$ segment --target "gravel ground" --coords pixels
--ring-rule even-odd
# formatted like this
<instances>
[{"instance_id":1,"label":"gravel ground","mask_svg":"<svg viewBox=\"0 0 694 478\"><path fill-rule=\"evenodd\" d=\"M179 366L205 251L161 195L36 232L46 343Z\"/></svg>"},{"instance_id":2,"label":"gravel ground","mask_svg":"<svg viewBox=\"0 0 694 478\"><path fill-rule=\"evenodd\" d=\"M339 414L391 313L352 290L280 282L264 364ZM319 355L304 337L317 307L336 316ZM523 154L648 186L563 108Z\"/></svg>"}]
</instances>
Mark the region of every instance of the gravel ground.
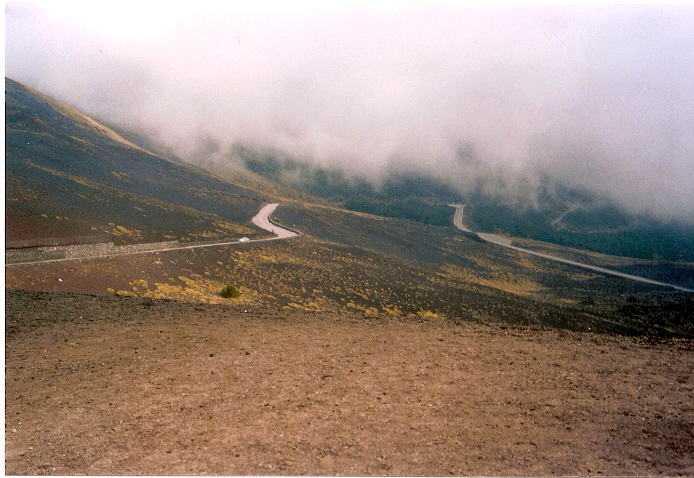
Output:
<instances>
[{"instance_id":1,"label":"gravel ground","mask_svg":"<svg viewBox=\"0 0 694 478\"><path fill-rule=\"evenodd\" d=\"M694 475L694 348L688 340L653 341L617 336L425 319L245 308L241 305L213 305L127 297L6 291L6 474L19 474L438 475Z\"/></svg>"}]
</instances>

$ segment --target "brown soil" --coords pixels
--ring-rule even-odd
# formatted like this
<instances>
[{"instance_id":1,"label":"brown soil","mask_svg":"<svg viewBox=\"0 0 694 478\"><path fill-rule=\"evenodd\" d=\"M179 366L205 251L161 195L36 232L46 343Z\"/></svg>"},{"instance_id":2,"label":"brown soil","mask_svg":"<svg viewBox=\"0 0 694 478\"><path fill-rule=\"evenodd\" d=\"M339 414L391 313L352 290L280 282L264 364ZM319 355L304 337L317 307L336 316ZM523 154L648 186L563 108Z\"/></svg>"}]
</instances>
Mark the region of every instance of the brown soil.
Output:
<instances>
[{"instance_id":1,"label":"brown soil","mask_svg":"<svg viewBox=\"0 0 694 478\"><path fill-rule=\"evenodd\" d=\"M337 314L253 308L237 304L212 305L127 297L7 291L6 298L6 473L21 474L432 475L613 475L694 474L694 350L689 340L659 341L585 333L457 322L450 320Z\"/></svg>"}]
</instances>

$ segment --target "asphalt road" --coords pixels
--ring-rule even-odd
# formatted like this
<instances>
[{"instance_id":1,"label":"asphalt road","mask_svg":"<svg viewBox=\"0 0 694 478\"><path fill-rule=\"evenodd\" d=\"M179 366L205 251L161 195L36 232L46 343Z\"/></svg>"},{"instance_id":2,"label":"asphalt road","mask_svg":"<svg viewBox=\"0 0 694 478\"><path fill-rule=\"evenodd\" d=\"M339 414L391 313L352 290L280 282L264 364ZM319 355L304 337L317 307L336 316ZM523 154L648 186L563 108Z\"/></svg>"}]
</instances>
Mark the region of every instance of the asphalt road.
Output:
<instances>
[{"instance_id":1,"label":"asphalt road","mask_svg":"<svg viewBox=\"0 0 694 478\"><path fill-rule=\"evenodd\" d=\"M279 203L271 203L263 207L256 216L255 215L252 219L253 224L263 229L273 233L278 237L272 239L283 239L293 237L297 235L295 232L285 229L270 222L270 216L275 210Z\"/></svg>"},{"instance_id":2,"label":"asphalt road","mask_svg":"<svg viewBox=\"0 0 694 478\"><path fill-rule=\"evenodd\" d=\"M494 243L506 247L510 247L511 243L510 239L495 234L483 233L476 233L472 231L464 225L463 220L464 210L465 204L450 204L448 205L456 209L454 217L454 225L459 229L465 232L473 234L488 242Z\"/></svg>"},{"instance_id":3,"label":"asphalt road","mask_svg":"<svg viewBox=\"0 0 694 478\"><path fill-rule=\"evenodd\" d=\"M472 231L465 226L462 221L464 212L465 204L448 204L456 209L454 217L454 225L459 229L465 232L473 233Z\"/></svg>"},{"instance_id":4,"label":"asphalt road","mask_svg":"<svg viewBox=\"0 0 694 478\"><path fill-rule=\"evenodd\" d=\"M483 240L504 247L524 253L550 260L590 270L595 272L649 284L672 288L680 291L689 292L694 292L694 290L675 285L654 280L592 265L561 258L514 246L511 239L493 234L481 233L475 233ZM451 204L450 206L456 208L454 219L454 225L459 229L465 232L476 234L463 225L463 219L464 205L460 204Z\"/></svg>"},{"instance_id":5,"label":"asphalt road","mask_svg":"<svg viewBox=\"0 0 694 478\"><path fill-rule=\"evenodd\" d=\"M154 253L186 249L192 249L240 244L240 240L236 240L212 243L194 244L181 246L147 249L136 251L120 251L116 248L105 253L93 254L76 257L50 259L35 261L26 261L9 263L5 263L5 267L53 262L59 262L86 259L109 256L129 255L149 253ZM275 234L275 237L249 240L245 242L258 242L281 239L285 239L297 236L298 234L292 231L285 229L270 222L270 216L275 210L279 203L272 203L264 206L257 215L252 218L252 223L263 229Z\"/></svg>"}]
</instances>

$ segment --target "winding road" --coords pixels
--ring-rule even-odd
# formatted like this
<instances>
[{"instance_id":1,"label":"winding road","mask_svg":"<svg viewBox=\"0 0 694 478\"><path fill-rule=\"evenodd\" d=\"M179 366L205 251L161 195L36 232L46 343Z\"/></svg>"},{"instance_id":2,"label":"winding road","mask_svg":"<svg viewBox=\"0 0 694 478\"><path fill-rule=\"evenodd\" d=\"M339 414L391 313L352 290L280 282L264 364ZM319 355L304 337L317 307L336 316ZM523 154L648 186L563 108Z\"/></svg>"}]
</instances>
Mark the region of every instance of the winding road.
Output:
<instances>
[{"instance_id":1,"label":"winding road","mask_svg":"<svg viewBox=\"0 0 694 478\"><path fill-rule=\"evenodd\" d=\"M512 245L512 240L495 234L473 232L463 224L464 204L449 204L455 208L454 225L459 229L469 234L474 234L484 241L527 254L604 274L658 286L667 287L686 292L694 292L694 290L679 286L600 267L565 259L518 247ZM239 240L212 243L196 244L122 252L112 250L105 254L80 257L59 258L35 261L5 263L6 267L13 266L86 259L103 256L130 255L134 254L160 252L184 249L191 249L239 244ZM292 238L299 234L272 223L270 217L280 203L271 203L264 206L252 219L252 223L261 228L274 234L275 237L248 240L244 242L258 242Z\"/></svg>"},{"instance_id":2,"label":"winding road","mask_svg":"<svg viewBox=\"0 0 694 478\"><path fill-rule=\"evenodd\" d=\"M258 214L252 218L252 223L263 229L276 234L276 237L271 239L284 239L293 237L299 235L294 232L276 225L270 222L270 216L275 210L279 203L271 203L273 204L268 204L262 208Z\"/></svg>"},{"instance_id":3,"label":"winding road","mask_svg":"<svg viewBox=\"0 0 694 478\"><path fill-rule=\"evenodd\" d=\"M459 229L467 233L475 234L484 241L492 243L517 251L550 260L590 270L596 272L648 284L672 288L684 292L694 292L694 290L668 283L658 281L639 276L634 275L570 260L518 247L512 245L512 240L504 237L493 234L481 233L476 233L472 231L463 224L464 204L449 204L456 209L454 217L454 225Z\"/></svg>"},{"instance_id":4,"label":"winding road","mask_svg":"<svg viewBox=\"0 0 694 478\"><path fill-rule=\"evenodd\" d=\"M252 239L242 242L237 239L230 241L186 245L166 247L156 247L157 243L153 244L155 247L134 251L128 250L126 245L122 250L117 249L122 246L115 246L107 252L88 254L77 256L30 261L6 262L5 267L13 266L37 264L43 263L58 262L114 256L154 253L178 250L223 246L252 242L260 242L281 239L287 239L293 237L300 235L299 234L274 224L270 220L270 216L275 210L279 203L272 203L264 206L252 219L253 224L276 235L273 237L257 239Z\"/></svg>"}]
</instances>

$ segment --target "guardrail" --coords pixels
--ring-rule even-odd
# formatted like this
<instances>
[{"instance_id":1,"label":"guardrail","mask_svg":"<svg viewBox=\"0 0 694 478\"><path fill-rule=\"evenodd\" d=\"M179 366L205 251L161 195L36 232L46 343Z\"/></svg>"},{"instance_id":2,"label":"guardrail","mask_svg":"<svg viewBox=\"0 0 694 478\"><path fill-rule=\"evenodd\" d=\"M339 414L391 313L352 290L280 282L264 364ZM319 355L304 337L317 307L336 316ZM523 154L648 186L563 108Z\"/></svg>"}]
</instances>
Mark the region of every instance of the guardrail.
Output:
<instances>
[{"instance_id":1,"label":"guardrail","mask_svg":"<svg viewBox=\"0 0 694 478\"><path fill-rule=\"evenodd\" d=\"M268 217L268 221L272 224L278 227L280 227L294 233L298 235L299 235L303 234L301 232L297 230L280 223L274 220L270 217Z\"/></svg>"},{"instance_id":2,"label":"guardrail","mask_svg":"<svg viewBox=\"0 0 694 478\"><path fill-rule=\"evenodd\" d=\"M20 249L40 247L47 247L73 245L77 245L101 243L105 243L110 241L110 237L107 235L96 235L92 236L78 236L54 238L39 238L5 242L5 249Z\"/></svg>"}]
</instances>

